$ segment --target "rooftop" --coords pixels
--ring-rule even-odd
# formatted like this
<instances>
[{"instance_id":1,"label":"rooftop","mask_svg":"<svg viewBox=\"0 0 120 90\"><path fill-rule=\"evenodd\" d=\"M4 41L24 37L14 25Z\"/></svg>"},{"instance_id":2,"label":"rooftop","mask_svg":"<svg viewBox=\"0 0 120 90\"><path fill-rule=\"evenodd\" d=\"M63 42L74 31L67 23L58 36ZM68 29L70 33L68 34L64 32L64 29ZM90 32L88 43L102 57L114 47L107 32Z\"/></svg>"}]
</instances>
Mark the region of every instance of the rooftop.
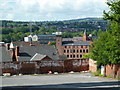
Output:
<instances>
[{"instance_id":1,"label":"rooftop","mask_svg":"<svg viewBox=\"0 0 120 90\"><path fill-rule=\"evenodd\" d=\"M26 60L24 61L28 60L27 61L31 59L37 52L39 56L41 53L41 55L45 55L49 57L54 60L58 60L59 58L57 51L57 49L53 46L49 45L51 46L47 45L41 45L39 46L32 46L20 47L20 52L18 53L20 53L18 58L21 62L21 60Z\"/></svg>"},{"instance_id":2,"label":"rooftop","mask_svg":"<svg viewBox=\"0 0 120 90\"><path fill-rule=\"evenodd\" d=\"M56 35L36 35L39 37L40 36L51 37L56 37Z\"/></svg>"},{"instance_id":3,"label":"rooftop","mask_svg":"<svg viewBox=\"0 0 120 90\"><path fill-rule=\"evenodd\" d=\"M76 45L90 45L90 41L64 41L63 44L63 46Z\"/></svg>"},{"instance_id":4,"label":"rooftop","mask_svg":"<svg viewBox=\"0 0 120 90\"><path fill-rule=\"evenodd\" d=\"M0 59L2 62L7 62L12 61L12 56L11 58L12 50L7 50L7 47L3 46L1 47L0 48L0 52L1 50L0 56L1 54Z\"/></svg>"}]
</instances>

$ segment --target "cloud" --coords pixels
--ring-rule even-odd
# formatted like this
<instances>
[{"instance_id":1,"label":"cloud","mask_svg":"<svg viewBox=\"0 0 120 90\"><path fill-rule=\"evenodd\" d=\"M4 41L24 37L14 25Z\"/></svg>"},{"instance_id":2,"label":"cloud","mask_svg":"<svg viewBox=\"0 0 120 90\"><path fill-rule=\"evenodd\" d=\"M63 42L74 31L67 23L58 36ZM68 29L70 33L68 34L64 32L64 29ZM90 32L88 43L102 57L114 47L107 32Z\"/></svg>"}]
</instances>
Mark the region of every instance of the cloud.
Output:
<instances>
[{"instance_id":1,"label":"cloud","mask_svg":"<svg viewBox=\"0 0 120 90\"><path fill-rule=\"evenodd\" d=\"M4 0L1 5L3 6L1 8L0 6L0 10L3 10L5 16L1 19L5 19L8 18L9 15L9 18L11 13L11 18L13 18L13 20L45 20L43 21L50 20L56 20L69 19L73 19L79 17L88 17L92 16L96 17L98 16L102 16L102 14L103 10L107 10L108 8L105 3L106 0Z\"/></svg>"}]
</instances>

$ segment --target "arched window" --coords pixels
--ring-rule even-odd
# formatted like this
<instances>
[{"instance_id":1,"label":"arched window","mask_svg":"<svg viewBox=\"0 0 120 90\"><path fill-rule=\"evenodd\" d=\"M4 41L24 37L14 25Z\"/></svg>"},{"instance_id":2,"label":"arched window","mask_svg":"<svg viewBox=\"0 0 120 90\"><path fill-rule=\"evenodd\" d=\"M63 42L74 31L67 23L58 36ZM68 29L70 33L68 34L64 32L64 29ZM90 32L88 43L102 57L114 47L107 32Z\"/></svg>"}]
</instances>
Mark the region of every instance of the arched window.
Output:
<instances>
[{"instance_id":1,"label":"arched window","mask_svg":"<svg viewBox=\"0 0 120 90\"><path fill-rule=\"evenodd\" d=\"M80 58L82 58L82 55L80 55Z\"/></svg>"},{"instance_id":2,"label":"arched window","mask_svg":"<svg viewBox=\"0 0 120 90\"><path fill-rule=\"evenodd\" d=\"M83 53L85 53L85 50L83 50Z\"/></svg>"},{"instance_id":3,"label":"arched window","mask_svg":"<svg viewBox=\"0 0 120 90\"><path fill-rule=\"evenodd\" d=\"M87 54L89 52L87 48L86 51Z\"/></svg>"},{"instance_id":4,"label":"arched window","mask_svg":"<svg viewBox=\"0 0 120 90\"><path fill-rule=\"evenodd\" d=\"M82 53L82 50L80 48L80 53Z\"/></svg>"}]
</instances>

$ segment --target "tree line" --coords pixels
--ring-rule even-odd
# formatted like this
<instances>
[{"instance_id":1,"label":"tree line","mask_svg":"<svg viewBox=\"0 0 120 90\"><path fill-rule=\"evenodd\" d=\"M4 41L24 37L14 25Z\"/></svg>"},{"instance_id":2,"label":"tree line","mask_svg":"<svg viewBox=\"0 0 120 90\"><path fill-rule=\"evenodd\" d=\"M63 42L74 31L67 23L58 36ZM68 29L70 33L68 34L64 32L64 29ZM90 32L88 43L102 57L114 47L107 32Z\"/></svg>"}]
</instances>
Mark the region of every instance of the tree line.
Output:
<instances>
[{"instance_id":1,"label":"tree line","mask_svg":"<svg viewBox=\"0 0 120 90\"><path fill-rule=\"evenodd\" d=\"M86 30L88 34L98 35L98 31L105 31L106 29L107 23L108 22L104 20L99 18L87 18L83 19L77 20L60 21L38 22L30 22L14 21L10 21L2 20L2 24L0 31L1 32L3 33L1 34L0 34L2 37L1 41L9 43L9 42L14 41L23 41L23 39L24 37L29 35L31 32L30 33L30 29L31 27L32 34L42 35L43 34L52 34L54 32L59 31L63 32L63 38L71 38L76 36L80 36L83 35L84 30Z\"/></svg>"}]
</instances>

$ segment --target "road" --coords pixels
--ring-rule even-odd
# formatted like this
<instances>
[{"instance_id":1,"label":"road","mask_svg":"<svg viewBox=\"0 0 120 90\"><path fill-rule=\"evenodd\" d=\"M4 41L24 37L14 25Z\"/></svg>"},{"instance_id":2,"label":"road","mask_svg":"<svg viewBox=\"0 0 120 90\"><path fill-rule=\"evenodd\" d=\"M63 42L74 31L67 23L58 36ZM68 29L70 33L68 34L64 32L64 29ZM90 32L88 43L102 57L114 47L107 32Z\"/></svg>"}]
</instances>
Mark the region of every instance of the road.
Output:
<instances>
[{"instance_id":1,"label":"road","mask_svg":"<svg viewBox=\"0 0 120 90\"><path fill-rule=\"evenodd\" d=\"M69 74L71 73L67 73L65 74L52 75L48 75L42 74L44 75L39 75L33 76L35 75L30 75L14 76L6 77L2 77L2 87L7 88L28 88L27 90L32 88L36 88L35 90L38 88L102 88L109 87L107 88L111 87L114 88L112 87L117 87L118 90L119 83L117 79L114 79L102 77L96 77L94 76L90 73L77 73Z\"/></svg>"}]
</instances>

